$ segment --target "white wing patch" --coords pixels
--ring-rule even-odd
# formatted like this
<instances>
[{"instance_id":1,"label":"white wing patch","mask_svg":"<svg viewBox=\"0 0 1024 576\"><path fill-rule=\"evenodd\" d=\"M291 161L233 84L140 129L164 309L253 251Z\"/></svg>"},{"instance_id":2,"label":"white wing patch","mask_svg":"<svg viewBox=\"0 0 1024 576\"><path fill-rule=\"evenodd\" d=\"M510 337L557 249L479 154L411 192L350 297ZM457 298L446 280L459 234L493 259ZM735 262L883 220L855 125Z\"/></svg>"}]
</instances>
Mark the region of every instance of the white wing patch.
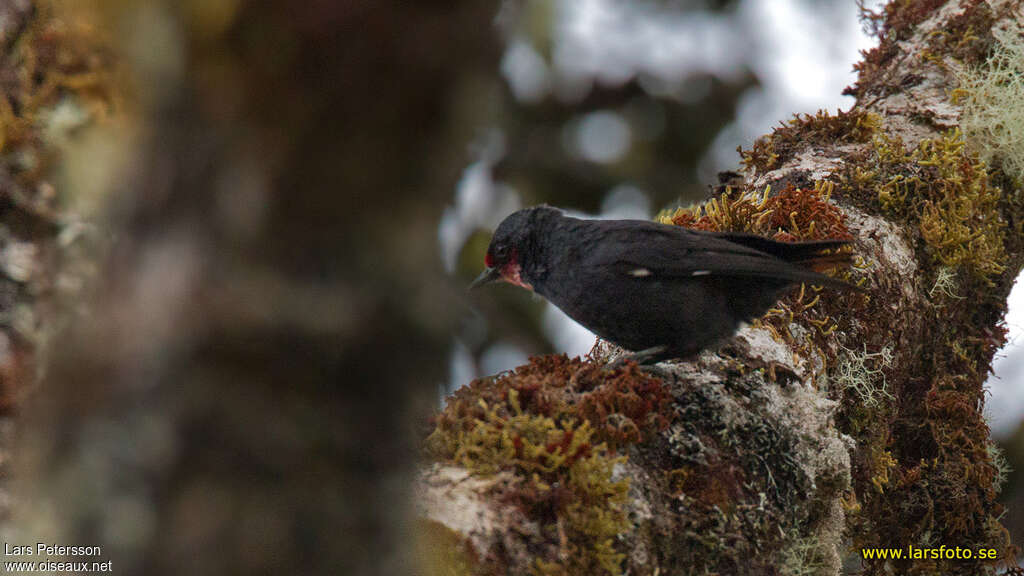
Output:
<instances>
[{"instance_id":1,"label":"white wing patch","mask_svg":"<svg viewBox=\"0 0 1024 576\"><path fill-rule=\"evenodd\" d=\"M710 275L712 271L708 270L698 270L691 273L691 276L703 276Z\"/></svg>"},{"instance_id":2,"label":"white wing patch","mask_svg":"<svg viewBox=\"0 0 1024 576\"><path fill-rule=\"evenodd\" d=\"M629 275L633 277L640 278L647 277L652 275L651 271L645 268L637 268L629 272Z\"/></svg>"}]
</instances>

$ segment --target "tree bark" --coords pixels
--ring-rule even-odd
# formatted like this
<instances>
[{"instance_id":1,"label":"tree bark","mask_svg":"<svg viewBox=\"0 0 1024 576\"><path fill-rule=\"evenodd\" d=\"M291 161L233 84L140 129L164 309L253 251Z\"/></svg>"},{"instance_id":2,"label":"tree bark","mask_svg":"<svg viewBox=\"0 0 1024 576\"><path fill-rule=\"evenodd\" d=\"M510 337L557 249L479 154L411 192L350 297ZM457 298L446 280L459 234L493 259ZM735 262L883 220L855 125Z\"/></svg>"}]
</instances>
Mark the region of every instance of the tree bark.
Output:
<instances>
[{"instance_id":1,"label":"tree bark","mask_svg":"<svg viewBox=\"0 0 1024 576\"><path fill-rule=\"evenodd\" d=\"M872 573L990 574L998 563L1016 564L996 499L1001 468L983 419L984 383L993 354L1002 343L1006 296L1024 261L1024 203L1018 181L995 161L987 166L957 129L964 95L956 92L958 75L970 68L985 71L986 59L1024 18L1019 2L912 0L890 4L873 19L881 45L863 55L851 111L794 118L741 153L746 177L743 190L727 191L709 205L664 216L666 221L709 229L742 229L790 239L852 236L857 261L845 275L867 291L860 295L803 287L719 349L706 351L693 361L660 364L664 377L657 381L631 367L604 373L598 367L614 351L600 344L586 361L540 357L513 372L473 382L451 397L424 446L431 461L420 472L418 491L425 538L435 543L435 566L481 573L779 574L837 574L844 566ZM973 557L866 560L861 550L878 547L970 550Z\"/></svg>"}]
</instances>

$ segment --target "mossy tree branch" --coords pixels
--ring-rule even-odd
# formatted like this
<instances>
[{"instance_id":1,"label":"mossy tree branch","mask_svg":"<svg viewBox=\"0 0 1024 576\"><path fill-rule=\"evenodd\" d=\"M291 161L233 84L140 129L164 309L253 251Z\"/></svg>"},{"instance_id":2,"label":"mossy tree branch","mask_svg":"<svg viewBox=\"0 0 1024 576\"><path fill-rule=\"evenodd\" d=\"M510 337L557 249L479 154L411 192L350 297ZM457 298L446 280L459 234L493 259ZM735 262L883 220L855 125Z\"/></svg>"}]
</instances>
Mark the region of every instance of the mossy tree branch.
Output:
<instances>
[{"instance_id":1,"label":"mossy tree branch","mask_svg":"<svg viewBox=\"0 0 1024 576\"><path fill-rule=\"evenodd\" d=\"M902 0L873 15L881 45L863 55L851 112L798 117L741 152L746 178L743 189L727 190L709 204L662 215L662 221L705 229L741 229L787 239L853 237L857 264L844 273L867 294L841 294L804 286L724 346L693 361L663 365L667 377L654 383L631 367L604 374L594 367L616 351L600 344L586 361L544 357L511 373L478 381L459 391L439 417L425 448L432 462L423 468L420 485L425 538L434 545L436 565L483 573L618 573L837 574L844 557L861 566L861 547L970 548L974 559L920 559L862 563L868 573L985 573L1015 554L999 521L997 468L982 411L984 382L993 355L1005 338L999 323L1010 287L1024 260L1024 202L1019 183L994 153L987 165L958 129L964 95L957 79L967 72L983 75L1002 38L1023 19L1019 2ZM999 560L978 558L992 549Z\"/></svg>"}]
</instances>

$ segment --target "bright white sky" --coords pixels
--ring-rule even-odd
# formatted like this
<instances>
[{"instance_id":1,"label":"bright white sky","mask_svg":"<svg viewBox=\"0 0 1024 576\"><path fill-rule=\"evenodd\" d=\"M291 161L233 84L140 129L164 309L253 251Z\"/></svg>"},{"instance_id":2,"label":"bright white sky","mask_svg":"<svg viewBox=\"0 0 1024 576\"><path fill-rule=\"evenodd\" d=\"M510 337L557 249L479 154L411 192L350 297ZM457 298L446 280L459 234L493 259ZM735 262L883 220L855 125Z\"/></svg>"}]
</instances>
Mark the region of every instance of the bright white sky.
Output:
<instances>
[{"instance_id":1,"label":"bright white sky","mask_svg":"<svg viewBox=\"0 0 1024 576\"><path fill-rule=\"evenodd\" d=\"M736 145L749 146L755 138L794 114L850 108L853 98L841 96L842 89L856 80L851 67L875 41L862 32L854 0L834 4L796 0L744 0L733 14L715 15L668 10L661 4L612 0L556 0L559 26L554 36L553 72L526 42L512 42L501 68L517 96L526 101L542 98L552 91L564 97L585 93L592 82L623 82L639 72L654 76L671 85L682 84L695 73L708 73L727 79L740 75L743 65L753 68L763 85L741 98L736 121L719 135L701 167L701 178L712 182L715 172L736 167ZM447 213L440 232L443 251L453 267L456 249L477 226L492 228L506 215L521 206L515 191L493 186L486 169L487 157L500 157L503 145L499 134L487 141L484 161L469 168L460 186L455 205ZM1024 291L1019 282L1009 301L1009 345L997 355L986 410L996 435L1010 434L1024 416ZM581 153L596 160L613 158L629 144L630 133L612 117L594 115L581 123L581 131L600 130L603 138L580 138ZM587 353L595 337L549 304L543 321L557 349L574 356ZM611 192L601 216L651 217L649 205L644 203L642 192L625 187ZM498 345L484 354L481 371L493 374L525 362L525 354L511 345ZM453 357L452 382L458 385L473 377L467 350L457 349ZM585 142L603 142L601 147L587 147ZM700 96L701 86L693 86L695 98Z\"/></svg>"}]
</instances>

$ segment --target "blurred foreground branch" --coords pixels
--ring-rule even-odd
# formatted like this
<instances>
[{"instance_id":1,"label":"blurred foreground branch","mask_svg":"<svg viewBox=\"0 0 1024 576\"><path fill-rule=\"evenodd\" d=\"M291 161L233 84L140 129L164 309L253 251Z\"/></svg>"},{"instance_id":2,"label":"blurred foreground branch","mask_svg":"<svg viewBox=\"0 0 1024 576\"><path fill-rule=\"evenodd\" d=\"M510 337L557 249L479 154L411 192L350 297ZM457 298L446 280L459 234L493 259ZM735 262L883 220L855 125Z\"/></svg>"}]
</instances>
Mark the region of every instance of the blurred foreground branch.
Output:
<instances>
[{"instance_id":1,"label":"blurred foreground branch","mask_svg":"<svg viewBox=\"0 0 1024 576\"><path fill-rule=\"evenodd\" d=\"M111 31L138 90L138 109L121 132L90 142L90 150L114 149L116 153L71 166L66 193L73 198L110 161L120 169L101 192L114 191L113 229L118 231L90 318L58 337L48 376L25 409L19 451L17 533L23 541L100 546L118 574L330 573L390 575L412 573L408 500L415 454L411 441L414 407L429 403L445 373L453 299L440 271L435 228L464 160L464 147L490 98L497 57L497 36L491 25L496 6L485 2L151 2L98 2L99 26Z\"/></svg>"}]
</instances>

